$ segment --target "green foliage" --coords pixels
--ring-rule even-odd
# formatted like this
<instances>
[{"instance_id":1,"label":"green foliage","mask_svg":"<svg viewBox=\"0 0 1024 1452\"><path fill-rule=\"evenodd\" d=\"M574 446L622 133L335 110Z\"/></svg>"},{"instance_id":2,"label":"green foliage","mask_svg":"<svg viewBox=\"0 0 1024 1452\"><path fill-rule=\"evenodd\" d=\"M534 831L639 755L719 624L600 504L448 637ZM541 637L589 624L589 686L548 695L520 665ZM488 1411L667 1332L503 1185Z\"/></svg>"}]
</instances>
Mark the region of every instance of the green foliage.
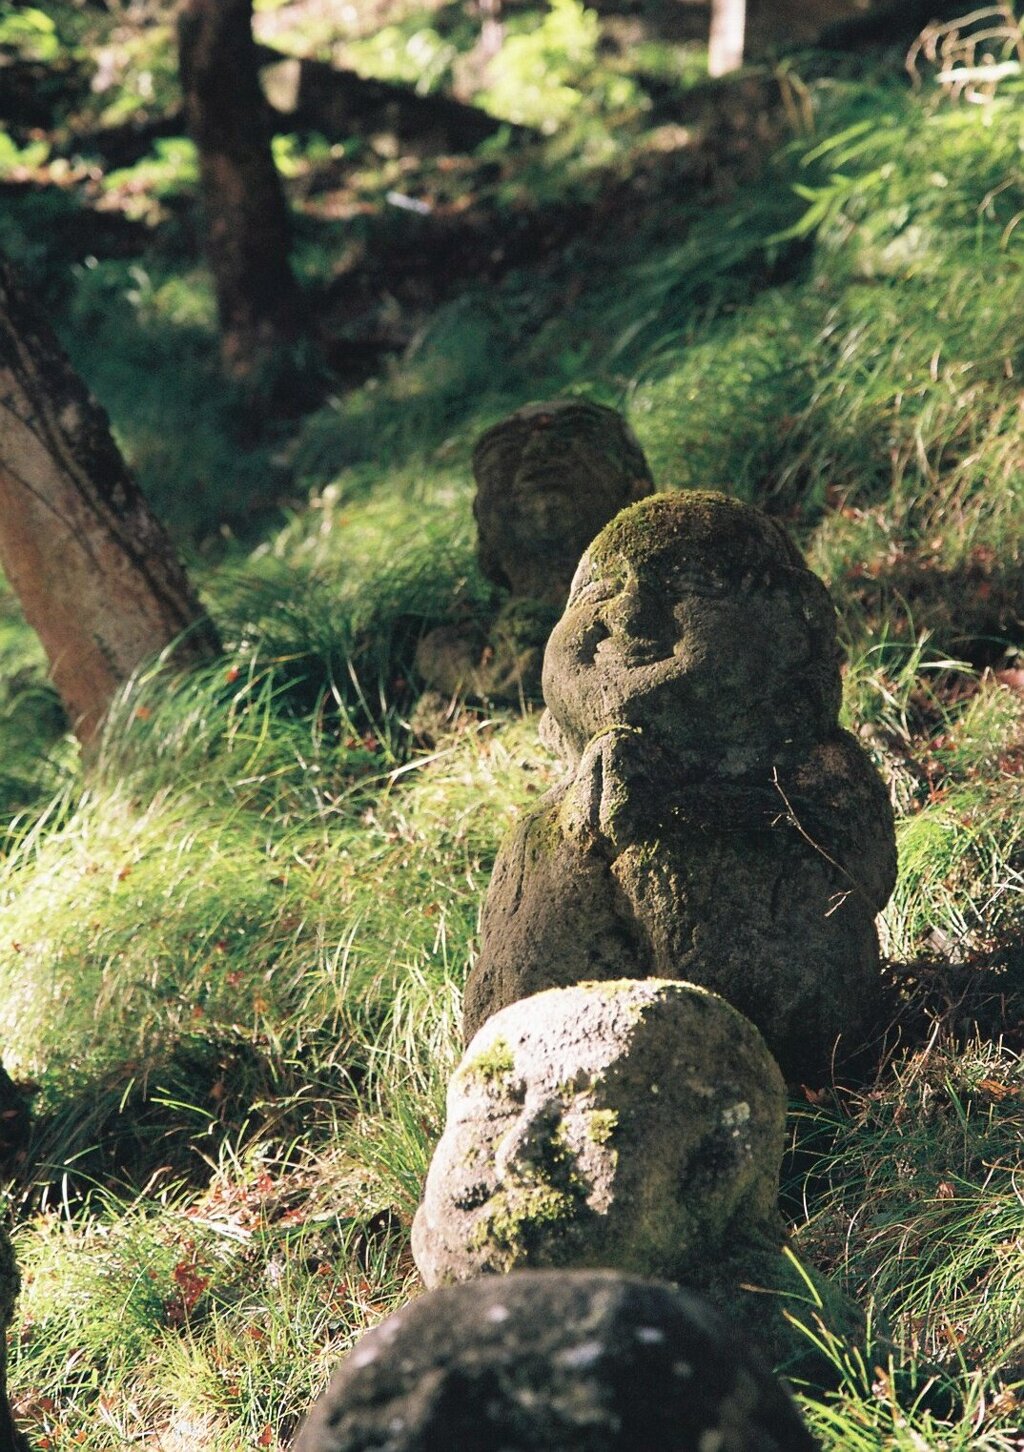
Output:
<instances>
[{"instance_id":1,"label":"green foliage","mask_svg":"<svg viewBox=\"0 0 1024 1452\"><path fill-rule=\"evenodd\" d=\"M150 22L136 29L117 31L105 38L106 44L92 44L90 57L95 68L91 89L92 99L88 108L95 125L111 127L130 122L141 113L169 113L181 102L175 26L157 12L150 17Z\"/></svg>"},{"instance_id":2,"label":"green foliage","mask_svg":"<svg viewBox=\"0 0 1024 1452\"><path fill-rule=\"evenodd\" d=\"M1020 1058L980 1037L964 1045L943 1039L937 1025L927 1044L894 1066L867 1095L838 1097L830 1111L802 1109L798 1117L832 1133L832 1150L816 1163L816 1209L799 1238L803 1255L834 1260L863 1292L868 1289L886 1309L892 1336L906 1364L890 1353L888 1368L859 1363L840 1347L832 1347L844 1377L836 1397L823 1407L804 1402L809 1419L830 1446L988 1448L1011 1452L1019 1419L1017 1400L1024 1382L1019 1335L1022 1287L1015 1178L1020 1159ZM850 1215L854 1205L871 1207L865 1215Z\"/></svg>"},{"instance_id":3,"label":"green foliage","mask_svg":"<svg viewBox=\"0 0 1024 1452\"><path fill-rule=\"evenodd\" d=\"M118 440L143 489L166 524L178 535L204 535L226 519L241 519L273 504L267 477L274 478L270 457L274 434L261 436L242 400L223 380L219 365L214 296L207 276L196 268L171 270L159 257L149 264L94 260L78 269L66 320L65 339L71 357L112 416Z\"/></svg>"},{"instance_id":4,"label":"green foliage","mask_svg":"<svg viewBox=\"0 0 1024 1452\"><path fill-rule=\"evenodd\" d=\"M227 644L223 661L183 679L150 664L118 699L96 759L84 774L30 633L7 592L0 595L0 1002L6 1067L37 1082L35 1136L14 1190L25 1288L11 1376L36 1442L104 1451L154 1437L220 1452L284 1444L343 1349L411 1293L407 1235L459 1052L459 996L495 851L512 814L556 779L532 721L454 711L451 732L428 752L412 737L417 637L454 610L485 612L492 593L474 563L469 454L479 431L522 402L570 391L627 409L662 487L719 484L790 522L839 604L847 656L845 721L875 757L897 805L901 879L880 927L898 990L901 1038L873 1084L794 1107L793 1131L815 1149L807 1181L789 1187L805 1258L832 1271L892 1329L869 1362L829 1340L840 1389L805 1412L826 1449L1013 1448L1022 1387L1019 1229L1021 964L1024 870L1019 804L1024 716L1020 677L1024 473L1019 422L1023 125L1009 93L982 109L909 93L885 74L833 76L805 87L817 119L754 180L728 176L712 204L694 183L692 140L674 125L649 131L639 85L591 11L561 0L539 14L513 13L489 76L489 105L554 133L539 150L517 151L507 135L475 162L416 162L295 135L275 142L299 215L301 271L311 284L367 285L357 258L403 256L419 220L374 210L390 187L421 194L505 238L524 216L541 219L535 255L482 275L441 306L413 304L412 342L363 387L338 387L304 421L268 421L218 380L215 301L189 241L195 153L178 137L96 183L89 199L146 218L155 237L107 257L96 217L70 185L16 190L0 212L0 241L29 271L161 515L197 548L189 560ZM156 7L136 30L125 12L47 8L64 58L99 66L85 121L151 116L176 100L170 11ZM292 39L385 76L443 84L464 68L478 33L461 12L396 9L383 29L331 12L321 34L296 31L290 5L258 5L273 44ZM691 84L696 54L651 43L632 58L665 86ZM19 134L0 167L54 167ZM590 239L561 228L578 207ZM3 8L3 27L33 12Z\"/></svg>"},{"instance_id":5,"label":"green foliage","mask_svg":"<svg viewBox=\"0 0 1024 1452\"><path fill-rule=\"evenodd\" d=\"M45 63L54 61L60 53L60 42L53 18L38 8L3 3L0 7L0 49L10 51L23 59Z\"/></svg>"},{"instance_id":6,"label":"green foliage","mask_svg":"<svg viewBox=\"0 0 1024 1452\"><path fill-rule=\"evenodd\" d=\"M151 154L130 167L108 172L104 178L104 189L111 192L128 192L135 200L125 207L125 215L143 219L154 214L154 202L163 202L192 192L198 181L198 162L194 144L186 138L160 138L155 142Z\"/></svg>"},{"instance_id":7,"label":"green foliage","mask_svg":"<svg viewBox=\"0 0 1024 1452\"><path fill-rule=\"evenodd\" d=\"M532 17L509 25L510 33L489 67L489 84L479 97L480 102L503 119L553 132L582 113L592 115L622 111L637 106L640 94L634 82L599 65L597 55L600 27L596 12L586 9L580 0L552 0L539 26Z\"/></svg>"},{"instance_id":8,"label":"green foliage","mask_svg":"<svg viewBox=\"0 0 1024 1452\"><path fill-rule=\"evenodd\" d=\"M0 129L0 177L15 176L19 173L30 172L46 162L50 154L50 144L45 140L36 140L21 148L6 130Z\"/></svg>"},{"instance_id":9,"label":"green foliage","mask_svg":"<svg viewBox=\"0 0 1024 1452\"><path fill-rule=\"evenodd\" d=\"M410 25L383 25L375 34L348 47L361 74L412 85L420 95L450 87L452 80L452 64L458 54L457 49L432 26L417 23L415 17Z\"/></svg>"}]
</instances>

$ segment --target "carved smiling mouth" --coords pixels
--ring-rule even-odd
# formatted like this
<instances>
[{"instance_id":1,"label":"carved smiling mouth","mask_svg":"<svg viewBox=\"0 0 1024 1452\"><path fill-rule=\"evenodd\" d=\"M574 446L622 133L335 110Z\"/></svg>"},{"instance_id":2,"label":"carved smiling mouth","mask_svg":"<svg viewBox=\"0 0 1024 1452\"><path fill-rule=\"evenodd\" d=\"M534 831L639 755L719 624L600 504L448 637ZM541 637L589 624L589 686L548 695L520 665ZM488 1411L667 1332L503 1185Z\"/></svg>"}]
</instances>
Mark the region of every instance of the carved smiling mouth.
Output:
<instances>
[{"instance_id":1,"label":"carved smiling mouth","mask_svg":"<svg viewBox=\"0 0 1024 1452\"><path fill-rule=\"evenodd\" d=\"M612 637L606 637L598 643L594 652L594 660L603 660L615 665L629 669L634 669L659 663L671 658L672 652L666 652L664 648L654 642L631 640L623 642Z\"/></svg>"}]
</instances>

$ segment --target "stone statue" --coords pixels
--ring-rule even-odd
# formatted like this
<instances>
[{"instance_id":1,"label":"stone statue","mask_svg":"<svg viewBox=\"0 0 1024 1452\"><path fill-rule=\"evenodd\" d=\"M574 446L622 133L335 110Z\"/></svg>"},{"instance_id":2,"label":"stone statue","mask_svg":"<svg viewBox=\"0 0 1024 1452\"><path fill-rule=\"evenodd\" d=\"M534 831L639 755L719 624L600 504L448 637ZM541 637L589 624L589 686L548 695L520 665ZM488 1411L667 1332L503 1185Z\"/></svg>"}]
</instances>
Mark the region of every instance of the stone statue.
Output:
<instances>
[{"instance_id":1,"label":"stone statue","mask_svg":"<svg viewBox=\"0 0 1024 1452\"><path fill-rule=\"evenodd\" d=\"M623 508L651 492L653 484L642 450L625 421L612 409L576 398L527 405L486 431L474 447L472 463L477 490L473 508L478 530L478 558L482 574L504 593L504 600L492 621L458 621L436 628L422 639L416 655L417 670L430 688L448 698L459 694L515 703L538 698L543 647L566 599L574 571L582 551L598 531Z\"/></svg>"},{"instance_id":2,"label":"stone statue","mask_svg":"<svg viewBox=\"0 0 1024 1452\"><path fill-rule=\"evenodd\" d=\"M542 601L560 610L564 604L581 554L601 528L624 508L652 492L653 482L645 457L631 429L615 410L577 398L527 405L485 432L473 449L472 464L477 490L473 508L478 530L478 556L483 575L516 597Z\"/></svg>"},{"instance_id":3,"label":"stone statue","mask_svg":"<svg viewBox=\"0 0 1024 1452\"><path fill-rule=\"evenodd\" d=\"M438 1291L410 1303L365 1334L344 1359L298 1435L292 1452L420 1452L447 1448L454 1452L747 1452L813 1452L817 1445L802 1423L793 1401L737 1330L703 1302L671 1286L611 1272L523 1272L507 1278L491 1277Z\"/></svg>"},{"instance_id":4,"label":"stone statue","mask_svg":"<svg viewBox=\"0 0 1024 1452\"><path fill-rule=\"evenodd\" d=\"M449 1085L446 1128L431 1163L412 1238L414 1258L427 1287L525 1268L606 1268L669 1279L702 1293L741 1322L773 1366L806 1359L810 1343L786 1319L783 1308L807 1313L807 1285L782 1250L786 1236L778 1207L779 1175L784 1146L786 1097L783 1079L756 1029L717 995L688 983L630 979L551 990L506 1008L488 1020L472 1042ZM836 1299L841 1322L851 1322L850 1310Z\"/></svg>"},{"instance_id":5,"label":"stone statue","mask_svg":"<svg viewBox=\"0 0 1024 1452\"><path fill-rule=\"evenodd\" d=\"M498 856L483 914L481 951L465 988L466 1038L499 1008L546 988L593 979L656 976L700 983L725 997L760 1029L788 1081L819 1085L877 1032L886 1012L874 919L893 890L896 863L893 816L885 787L860 745L838 725L840 681L834 610L829 595L780 526L759 511L720 493L687 491L650 496L622 513L600 533L579 564L567 606L548 643L543 672L547 732L568 766L569 776L512 830Z\"/></svg>"}]
</instances>

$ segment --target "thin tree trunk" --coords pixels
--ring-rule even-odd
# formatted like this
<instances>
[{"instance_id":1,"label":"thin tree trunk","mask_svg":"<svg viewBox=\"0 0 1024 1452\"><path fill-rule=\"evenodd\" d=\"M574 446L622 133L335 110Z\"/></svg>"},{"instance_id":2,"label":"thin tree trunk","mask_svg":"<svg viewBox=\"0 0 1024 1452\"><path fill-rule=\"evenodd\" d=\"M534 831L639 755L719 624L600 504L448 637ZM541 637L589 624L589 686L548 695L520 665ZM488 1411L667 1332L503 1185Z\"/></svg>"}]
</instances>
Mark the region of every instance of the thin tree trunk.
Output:
<instances>
[{"instance_id":1,"label":"thin tree trunk","mask_svg":"<svg viewBox=\"0 0 1024 1452\"><path fill-rule=\"evenodd\" d=\"M745 35L746 13L746 0L712 0L709 47L709 73L712 77L721 76L742 66Z\"/></svg>"},{"instance_id":2,"label":"thin tree trunk","mask_svg":"<svg viewBox=\"0 0 1024 1452\"><path fill-rule=\"evenodd\" d=\"M504 27L502 13L502 0L478 0L478 10L481 21L481 31L478 46L479 53L485 64L494 58L501 49L504 39Z\"/></svg>"},{"instance_id":3,"label":"thin tree trunk","mask_svg":"<svg viewBox=\"0 0 1024 1452\"><path fill-rule=\"evenodd\" d=\"M289 263L290 228L286 202L271 151L269 112L259 84L256 50L252 34L252 0L185 0L179 15L179 59L187 125L198 151L208 259L216 289L225 370L241 380L257 372L279 349L297 341L303 330L301 296Z\"/></svg>"},{"instance_id":4,"label":"thin tree trunk","mask_svg":"<svg viewBox=\"0 0 1024 1452\"><path fill-rule=\"evenodd\" d=\"M16 1427L7 1393L7 1358L6 1339L20 1285L20 1279L11 1238L6 1225L0 1225L0 1452L30 1452L29 1443Z\"/></svg>"},{"instance_id":5,"label":"thin tree trunk","mask_svg":"<svg viewBox=\"0 0 1024 1452\"><path fill-rule=\"evenodd\" d=\"M0 259L0 565L46 652L52 677L78 737L87 743L95 734L116 691L145 660L173 645L175 661L185 665L211 658L220 646L165 532L147 506L110 433L108 418L76 375L51 330L16 282L8 264Z\"/></svg>"}]
</instances>

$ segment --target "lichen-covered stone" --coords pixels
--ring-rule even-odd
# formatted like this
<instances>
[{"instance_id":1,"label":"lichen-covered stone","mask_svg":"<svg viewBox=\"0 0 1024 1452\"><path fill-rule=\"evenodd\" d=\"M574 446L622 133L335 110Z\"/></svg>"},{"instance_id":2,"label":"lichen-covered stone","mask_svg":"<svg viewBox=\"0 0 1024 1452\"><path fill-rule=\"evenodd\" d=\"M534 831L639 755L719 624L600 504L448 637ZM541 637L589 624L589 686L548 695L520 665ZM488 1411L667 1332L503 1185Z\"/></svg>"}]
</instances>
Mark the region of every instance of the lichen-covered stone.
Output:
<instances>
[{"instance_id":1,"label":"lichen-covered stone","mask_svg":"<svg viewBox=\"0 0 1024 1452\"><path fill-rule=\"evenodd\" d=\"M609 1272L525 1272L439 1290L416 1300L367 1333L343 1361L297 1437L293 1452L493 1452L815 1452L815 1445L789 1396L735 1328L699 1299L664 1284Z\"/></svg>"},{"instance_id":2,"label":"lichen-covered stone","mask_svg":"<svg viewBox=\"0 0 1024 1452\"><path fill-rule=\"evenodd\" d=\"M755 1284L783 1292L804 1289L780 1250L785 1237L777 1206L786 1103L783 1079L756 1029L717 995L680 982L632 979L553 990L508 1007L490 1019L472 1041L449 1086L446 1128L432 1160L412 1236L414 1258L427 1286L522 1268L608 1268L680 1281L693 1289L712 1288L718 1304L743 1318L772 1362L783 1362L796 1349L778 1297L753 1294L742 1287Z\"/></svg>"},{"instance_id":3,"label":"lichen-covered stone","mask_svg":"<svg viewBox=\"0 0 1024 1452\"><path fill-rule=\"evenodd\" d=\"M894 825L886 789L860 745L838 726L839 660L832 601L781 528L761 512L720 494L691 491L652 496L623 513L599 535L580 563L566 608L545 654L546 735L564 754L571 775L514 827L499 853L483 913L481 952L467 984L464 1015L467 1039L496 1009L549 987L600 978L656 976L698 982L718 992L758 1026L788 1080L819 1084L872 1037L886 1011L874 923L896 880Z\"/></svg>"},{"instance_id":4,"label":"lichen-covered stone","mask_svg":"<svg viewBox=\"0 0 1024 1452\"><path fill-rule=\"evenodd\" d=\"M527 405L485 432L474 447L472 463L477 489L473 507L478 529L478 555L484 575L516 596L544 601L561 609L581 554L601 528L620 511L651 492L654 484L640 445L617 411L576 398Z\"/></svg>"},{"instance_id":5,"label":"lichen-covered stone","mask_svg":"<svg viewBox=\"0 0 1024 1452\"><path fill-rule=\"evenodd\" d=\"M473 506L478 528L478 558L483 574L509 594L492 621L454 622L429 631L417 647L416 670L430 688L447 695L516 704L539 701L544 646L563 606L581 553L597 532L623 508L651 492L653 484L642 450L627 424L615 410L580 400L569 399L527 405L482 434L472 454L477 489Z\"/></svg>"}]
</instances>

